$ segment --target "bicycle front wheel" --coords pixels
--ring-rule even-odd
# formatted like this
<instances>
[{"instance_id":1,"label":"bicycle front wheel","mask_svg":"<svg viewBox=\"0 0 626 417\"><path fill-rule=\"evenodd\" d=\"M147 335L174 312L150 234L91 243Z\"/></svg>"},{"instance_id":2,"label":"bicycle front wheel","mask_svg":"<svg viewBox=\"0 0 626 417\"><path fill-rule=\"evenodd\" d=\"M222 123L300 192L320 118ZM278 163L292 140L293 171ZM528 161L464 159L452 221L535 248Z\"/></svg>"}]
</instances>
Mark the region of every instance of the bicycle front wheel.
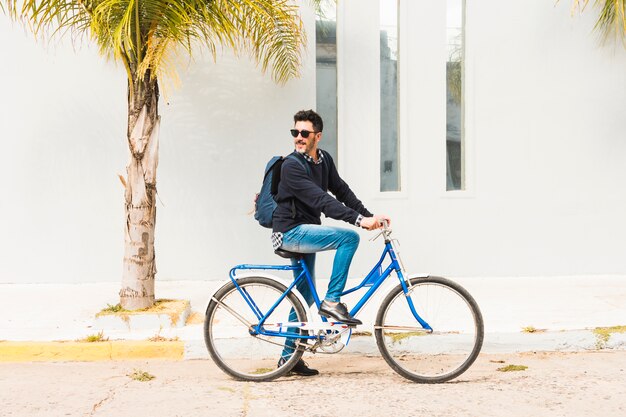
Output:
<instances>
[{"instance_id":1,"label":"bicycle front wheel","mask_svg":"<svg viewBox=\"0 0 626 417\"><path fill-rule=\"evenodd\" d=\"M302 349L294 348L285 350L286 342L295 347L301 339L254 334L252 327L259 323L259 315L264 316L288 288L273 279L262 277L248 277L237 280L240 290L247 295L257 310L256 313L231 281L215 293L207 308L204 326L205 343L213 360L224 372L237 379L257 382L273 380L287 373L303 355ZM306 322L306 313L302 304L294 293L289 293L275 308L265 321L264 328L278 332L280 328L276 324L291 322ZM290 332L299 334L299 328L290 328ZM283 366L277 367L281 357L285 360ZM282 327L283 332L288 330Z\"/></svg>"},{"instance_id":2,"label":"bicycle front wheel","mask_svg":"<svg viewBox=\"0 0 626 417\"><path fill-rule=\"evenodd\" d=\"M379 309L375 324L375 335L378 347L382 355L391 368L401 375L413 381L423 383L438 383L448 381L460 375L470 367L479 354L484 336L483 319L477 304L468 292L459 285L447 279L433 276L431 277L410 279L410 291L406 296L401 285L394 288L383 301ZM418 322L409 306L410 299L418 315L432 328L432 332L425 330Z\"/></svg>"}]
</instances>

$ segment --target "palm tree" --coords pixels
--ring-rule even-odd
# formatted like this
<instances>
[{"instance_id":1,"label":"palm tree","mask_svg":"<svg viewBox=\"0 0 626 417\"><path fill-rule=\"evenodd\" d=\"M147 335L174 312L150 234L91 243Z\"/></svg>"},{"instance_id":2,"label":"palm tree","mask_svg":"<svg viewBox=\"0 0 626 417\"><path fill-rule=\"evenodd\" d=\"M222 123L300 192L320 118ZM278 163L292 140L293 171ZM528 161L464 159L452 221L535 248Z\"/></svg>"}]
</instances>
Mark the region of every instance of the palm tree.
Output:
<instances>
[{"instance_id":1,"label":"palm tree","mask_svg":"<svg viewBox=\"0 0 626 417\"><path fill-rule=\"evenodd\" d=\"M603 39L606 40L611 37L621 40L626 48L626 0L595 0L594 5L600 9L600 14L594 28L603 35ZM588 4L590 0L573 0L572 11L579 10L582 12Z\"/></svg>"},{"instance_id":2,"label":"palm tree","mask_svg":"<svg viewBox=\"0 0 626 417\"><path fill-rule=\"evenodd\" d=\"M199 43L208 48L215 60L217 47L228 47L239 53L244 52L250 54L265 72L270 67L273 79L280 83L298 75L305 36L297 5L291 0L0 0L0 6L12 19L22 21L36 36L45 37L71 33L75 39L89 39L98 45L101 54L123 64L127 74L128 106L127 144L130 154L126 178L120 177L125 187L125 210L126 218L124 266L120 294L122 308L132 310L150 307L154 302L155 255L154 250L154 236L156 216L156 175L158 160L159 110L159 80L173 72L167 61L176 49L192 54L194 45ZM318 8L320 1L312 1Z\"/></svg>"}]
</instances>

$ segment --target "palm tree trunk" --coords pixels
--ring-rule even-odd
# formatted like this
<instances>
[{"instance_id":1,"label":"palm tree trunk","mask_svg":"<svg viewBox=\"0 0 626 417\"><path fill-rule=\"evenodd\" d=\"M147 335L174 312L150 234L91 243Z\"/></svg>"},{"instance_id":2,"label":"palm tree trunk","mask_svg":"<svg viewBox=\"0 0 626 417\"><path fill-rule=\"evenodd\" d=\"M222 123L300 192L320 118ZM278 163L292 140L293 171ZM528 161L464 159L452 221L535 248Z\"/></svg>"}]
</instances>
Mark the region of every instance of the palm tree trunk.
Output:
<instances>
[{"instance_id":1,"label":"palm tree trunk","mask_svg":"<svg viewBox=\"0 0 626 417\"><path fill-rule=\"evenodd\" d=\"M127 134L130 156L125 187L125 213L126 217L125 234L125 246L123 266L122 286L119 294L122 308L129 310L146 308L154 305L154 281L156 273L154 243L156 212L156 171L158 163L158 139L160 120L158 113L158 105L159 93L156 79L151 80L149 71L142 79L133 76L134 84L129 90L128 103L128 129Z\"/></svg>"}]
</instances>

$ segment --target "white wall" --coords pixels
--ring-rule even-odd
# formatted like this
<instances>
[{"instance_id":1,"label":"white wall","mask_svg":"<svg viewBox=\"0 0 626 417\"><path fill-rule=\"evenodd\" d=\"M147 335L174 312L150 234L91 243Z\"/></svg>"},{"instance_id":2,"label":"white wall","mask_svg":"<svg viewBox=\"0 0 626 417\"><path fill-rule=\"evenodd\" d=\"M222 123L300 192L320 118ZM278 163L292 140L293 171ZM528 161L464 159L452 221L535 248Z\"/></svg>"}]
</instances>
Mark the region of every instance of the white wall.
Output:
<instances>
[{"instance_id":1,"label":"white wall","mask_svg":"<svg viewBox=\"0 0 626 417\"><path fill-rule=\"evenodd\" d=\"M468 1L466 35L466 99L467 191L445 192L445 1L404 1L401 7L400 102L403 191L389 194L379 192L378 2L374 0L340 1L338 44L339 165L342 174L370 210L392 215L408 269L457 276L625 275L626 195L624 161L626 157L626 51L620 46L599 46L592 32L595 13L590 7L582 17L570 17L568 2L528 1L521 8L496 0ZM116 175L126 169L124 69L104 63L91 47L74 50L64 42L47 50L2 18L0 22L0 92L0 282L60 282L115 281L120 280L123 242L123 190ZM161 98L162 129L158 180L159 204L157 214L157 280L223 278L234 263L273 261L268 234L247 215L266 160L272 155L290 152L292 144L288 131L294 111L315 106L314 26L310 11L305 10L310 41L302 78L278 87L246 59L238 60L226 53L214 64L202 56L180 68L182 87ZM351 275L363 273L370 255L379 252L380 244L366 241L371 234L362 231L363 239ZM318 275L326 276L331 255L325 254Z\"/></svg>"},{"instance_id":2,"label":"white wall","mask_svg":"<svg viewBox=\"0 0 626 417\"><path fill-rule=\"evenodd\" d=\"M123 239L122 230L122 187L116 175L123 170L125 158L125 109L124 72L98 58L93 48L79 48L75 51L66 44L39 45L18 26L10 24L6 16L0 14L0 53L2 57L0 70L0 282L22 282L75 281L103 279L120 275Z\"/></svg>"},{"instance_id":3,"label":"white wall","mask_svg":"<svg viewBox=\"0 0 626 417\"><path fill-rule=\"evenodd\" d=\"M0 282L84 282L120 280L123 254L123 188L117 176L124 173L127 160L126 132L126 83L124 67L106 62L97 55L95 48L83 47L75 51L68 41L59 42L47 49L35 43L32 37L0 15L0 52L4 58L0 70L0 189ZM226 50L215 65L208 53L198 55L193 62L183 61L180 66L181 89L162 91L160 106L162 118L160 141L160 162L157 177L158 199L156 234L157 277L164 280L224 278L232 264L273 259L268 229L261 229L250 214L252 200L260 185L265 164L272 155L291 153L293 143L289 131L295 111L315 106L315 58L305 57L301 78L279 87L247 58L237 59ZM314 34L312 13L306 9L308 31ZM308 51L314 50L314 35L309 37Z\"/></svg>"},{"instance_id":4,"label":"white wall","mask_svg":"<svg viewBox=\"0 0 626 417\"><path fill-rule=\"evenodd\" d=\"M626 233L626 193L623 163L626 152L626 51L620 45L600 47L591 32L597 15L591 8L582 18L571 18L567 2L561 2L555 6L550 2L535 0L515 10L496 1L471 2L476 6L468 9L468 73L467 136L472 145L470 183L471 200L462 200L443 209L452 217L463 218L457 225L463 236L460 240L448 238L452 264L451 273L462 274L465 269L473 274L520 275L624 274L626 270L623 237Z\"/></svg>"},{"instance_id":5,"label":"white wall","mask_svg":"<svg viewBox=\"0 0 626 417\"><path fill-rule=\"evenodd\" d=\"M495 276L625 274L626 193L623 163L626 153L626 51L620 46L599 46L592 30L596 15L590 7L582 17L571 17L567 2L528 1L521 7L511 7L510 2L492 1L467 1L466 52L466 101L467 191L445 192L445 1L404 2L400 21L405 24L400 36L401 130L404 168L403 191L391 198L376 192L378 153L370 152L359 158L352 157L357 149L377 149L378 90L357 87L376 83L377 50L362 51L362 43L375 43L377 2L345 2L346 12L343 77L346 81L341 102L345 104L343 132L345 175L375 211L386 211L395 216L397 228L410 268L457 276Z\"/></svg>"}]
</instances>

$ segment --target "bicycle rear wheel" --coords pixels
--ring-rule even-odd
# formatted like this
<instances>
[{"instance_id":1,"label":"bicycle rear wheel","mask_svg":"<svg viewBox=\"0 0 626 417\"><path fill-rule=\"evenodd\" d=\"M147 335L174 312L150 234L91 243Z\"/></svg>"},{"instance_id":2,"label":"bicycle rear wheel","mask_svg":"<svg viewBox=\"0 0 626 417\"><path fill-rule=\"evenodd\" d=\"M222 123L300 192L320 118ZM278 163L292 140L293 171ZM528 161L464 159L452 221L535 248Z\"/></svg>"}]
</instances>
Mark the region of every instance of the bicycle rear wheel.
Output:
<instances>
[{"instance_id":1,"label":"bicycle rear wheel","mask_svg":"<svg viewBox=\"0 0 626 417\"><path fill-rule=\"evenodd\" d=\"M286 361L281 367L277 367L278 361L283 355L284 346L286 341L286 337L257 335L251 334L251 326L256 325L260 320L231 281L217 291L207 307L204 328L205 343L214 362L227 374L237 379L252 381L269 381L288 373L303 354L302 349L297 349L290 355L285 356ZM240 289L248 295L264 316L288 288L273 279L262 277L248 277L237 280ZM272 324L289 322L289 316L294 310L298 322L306 322L306 313L300 301L294 293L289 293L274 310L265 322L265 329L279 331ZM297 344L302 339L289 339ZM299 333L299 329L295 328L292 332Z\"/></svg>"},{"instance_id":2,"label":"bicycle rear wheel","mask_svg":"<svg viewBox=\"0 0 626 417\"><path fill-rule=\"evenodd\" d=\"M432 277L410 279L410 288L409 295L405 296L401 284L394 288L383 301L379 309L375 324L375 335L378 347L382 355L391 368L401 375L413 381L423 383L438 383L448 381L460 375L470 367L479 354L484 336L483 319L477 304L468 292L458 284L444 278L431 276ZM418 315L432 327L432 332L425 331L415 318L409 307L408 300L409 296Z\"/></svg>"}]
</instances>

